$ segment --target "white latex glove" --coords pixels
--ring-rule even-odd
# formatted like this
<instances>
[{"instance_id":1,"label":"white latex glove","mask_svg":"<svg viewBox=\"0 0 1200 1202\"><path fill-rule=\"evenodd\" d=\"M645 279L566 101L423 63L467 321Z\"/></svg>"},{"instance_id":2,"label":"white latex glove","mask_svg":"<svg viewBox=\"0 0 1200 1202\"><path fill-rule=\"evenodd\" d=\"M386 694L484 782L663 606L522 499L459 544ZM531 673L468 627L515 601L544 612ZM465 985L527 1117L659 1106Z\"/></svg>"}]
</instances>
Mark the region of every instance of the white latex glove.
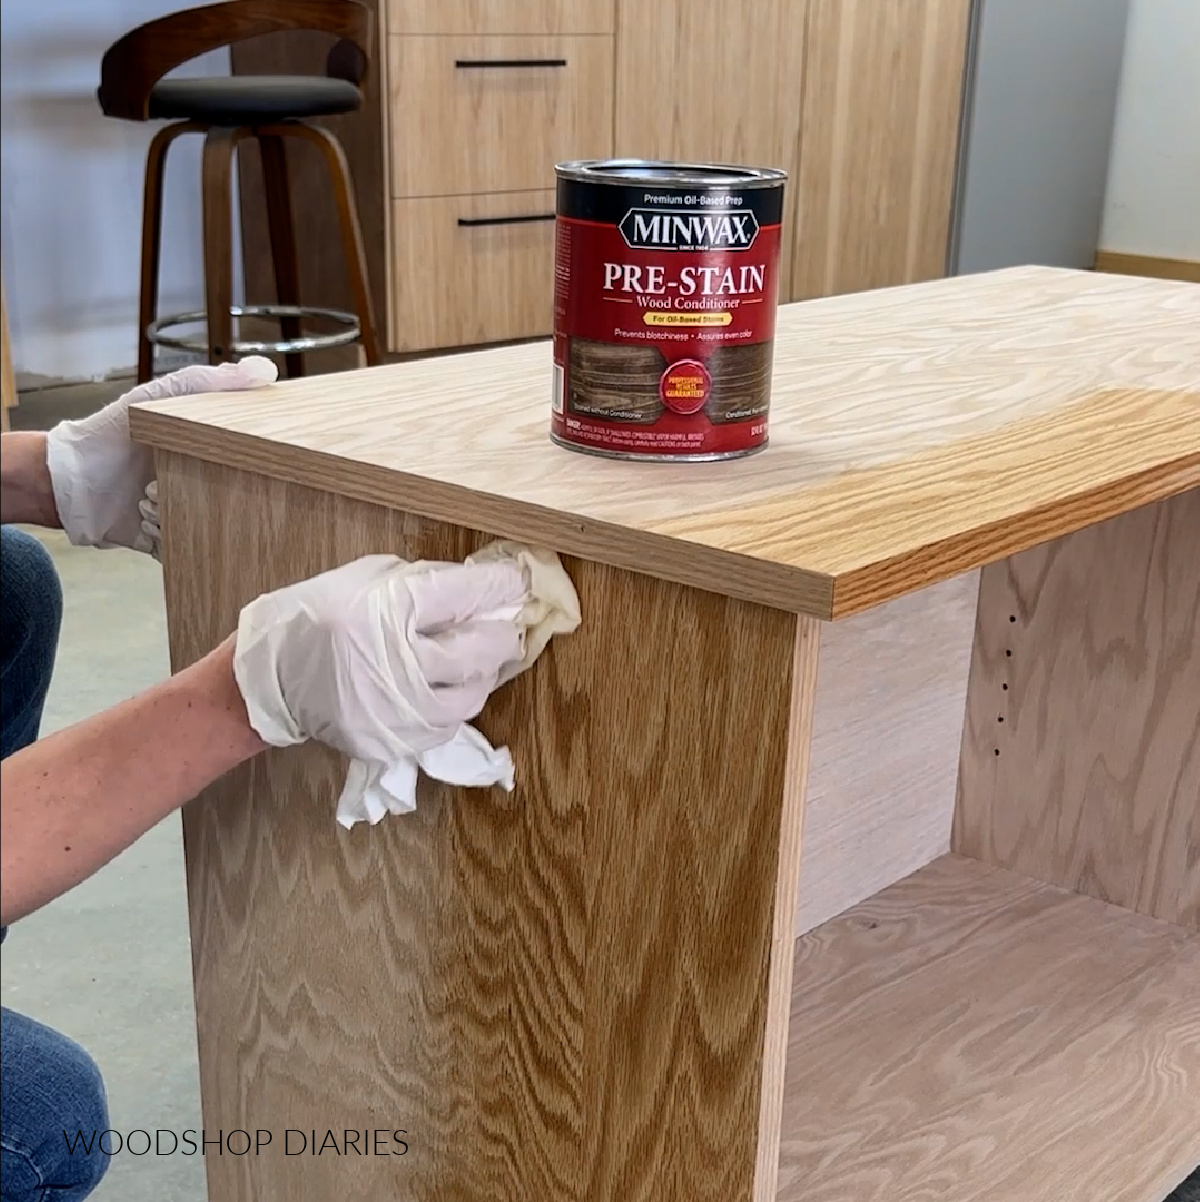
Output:
<instances>
[{"instance_id":1,"label":"white latex glove","mask_svg":"<svg viewBox=\"0 0 1200 1202\"><path fill-rule=\"evenodd\" d=\"M156 542L143 526L139 505L155 474L153 449L131 442L128 411L131 404L205 393L249 390L271 383L278 377L275 365L266 358L255 356L220 366L193 365L138 386L97 413L81 420L61 423L47 434L47 463L61 524L73 544L108 548L122 546L153 554Z\"/></svg>"},{"instance_id":2,"label":"white latex glove","mask_svg":"<svg viewBox=\"0 0 1200 1202\"><path fill-rule=\"evenodd\" d=\"M523 655L522 635L512 619L497 618L496 614L516 615L530 594L526 572L513 562L441 565L438 572L423 575L395 556L373 555L257 599L241 611L233 669L253 727L266 742L280 747L316 738L358 760L390 764L443 744L480 711L499 680L502 668Z\"/></svg>"},{"instance_id":3,"label":"white latex glove","mask_svg":"<svg viewBox=\"0 0 1200 1202\"><path fill-rule=\"evenodd\" d=\"M161 532L158 501L158 483L155 478L146 486L144 498L139 502L139 510L141 517L140 528L149 544L149 553L157 560L161 560Z\"/></svg>"}]
</instances>

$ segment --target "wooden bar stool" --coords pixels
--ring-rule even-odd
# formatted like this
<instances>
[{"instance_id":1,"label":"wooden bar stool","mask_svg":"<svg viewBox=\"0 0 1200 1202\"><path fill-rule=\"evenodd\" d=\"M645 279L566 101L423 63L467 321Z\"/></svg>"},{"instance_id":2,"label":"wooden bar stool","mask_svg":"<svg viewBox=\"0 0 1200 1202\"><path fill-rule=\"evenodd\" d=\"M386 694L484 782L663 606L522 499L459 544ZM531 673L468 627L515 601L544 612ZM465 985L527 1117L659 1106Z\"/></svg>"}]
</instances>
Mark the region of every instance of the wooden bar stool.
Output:
<instances>
[{"instance_id":1,"label":"wooden bar stool","mask_svg":"<svg viewBox=\"0 0 1200 1202\"><path fill-rule=\"evenodd\" d=\"M288 376L303 375L303 354L360 340L369 366L380 362L363 243L352 183L343 149L335 136L309 119L356 111L362 104L361 86L370 65L373 17L359 0L230 0L175 13L136 28L111 46L102 59L99 101L106 116L137 121L164 119L174 122L157 132L149 148L145 178L138 339L138 380L151 379L155 345L205 351L213 364L252 353L285 354ZM307 139L321 150L335 191L355 313L300 304L298 268L285 146L285 138ZM204 134L202 187L205 311L157 317L161 243L162 187L167 150L179 136L190 133ZM278 305L232 306L232 181L234 151L245 138L256 138L260 147ZM252 76L164 79L170 71L200 55L255 36L282 31L317 31L337 38L328 55L325 76ZM238 340L233 321L245 315L279 319L282 338L274 342ZM335 333L304 334L301 318L318 317L340 327ZM205 340L167 333L174 327L205 321Z\"/></svg>"}]
</instances>

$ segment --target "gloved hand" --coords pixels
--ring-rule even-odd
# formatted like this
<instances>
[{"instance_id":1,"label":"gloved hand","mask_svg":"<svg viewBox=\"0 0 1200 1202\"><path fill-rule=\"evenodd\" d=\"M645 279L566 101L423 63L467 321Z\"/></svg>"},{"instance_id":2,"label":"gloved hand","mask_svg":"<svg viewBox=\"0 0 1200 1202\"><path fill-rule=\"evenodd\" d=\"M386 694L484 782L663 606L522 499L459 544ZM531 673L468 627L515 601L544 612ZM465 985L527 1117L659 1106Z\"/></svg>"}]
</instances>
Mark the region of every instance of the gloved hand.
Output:
<instances>
[{"instance_id":1,"label":"gloved hand","mask_svg":"<svg viewBox=\"0 0 1200 1202\"><path fill-rule=\"evenodd\" d=\"M154 451L130 441L128 409L131 404L204 393L249 390L274 382L278 371L270 360L256 356L220 366L193 365L136 387L100 411L82 420L62 423L48 433L46 457L60 521L72 544L108 548L120 546L151 553L156 541L143 528L139 504L154 476Z\"/></svg>"},{"instance_id":2,"label":"gloved hand","mask_svg":"<svg viewBox=\"0 0 1200 1202\"><path fill-rule=\"evenodd\" d=\"M439 566L437 572L423 573L393 555L374 555L258 598L242 610L237 635L233 670L253 727L266 742L280 747L315 738L359 760L390 764L444 743L481 710L505 666L523 657L522 635L513 620L529 597L527 573L513 561Z\"/></svg>"}]
</instances>

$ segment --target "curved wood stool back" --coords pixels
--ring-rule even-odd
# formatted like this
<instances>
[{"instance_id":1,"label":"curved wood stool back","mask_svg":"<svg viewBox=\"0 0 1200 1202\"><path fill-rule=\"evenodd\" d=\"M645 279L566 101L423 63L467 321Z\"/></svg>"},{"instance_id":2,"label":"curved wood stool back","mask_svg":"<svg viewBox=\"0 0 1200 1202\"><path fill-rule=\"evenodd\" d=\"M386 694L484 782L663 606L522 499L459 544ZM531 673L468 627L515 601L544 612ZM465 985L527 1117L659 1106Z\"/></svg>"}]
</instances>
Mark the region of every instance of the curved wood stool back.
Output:
<instances>
[{"instance_id":1,"label":"curved wood stool back","mask_svg":"<svg viewBox=\"0 0 1200 1202\"><path fill-rule=\"evenodd\" d=\"M136 28L112 45L102 59L99 101L105 116L135 121L182 117L158 131L150 144L145 175L138 341L138 379L143 382L152 376L154 344L148 330L157 317L164 170L169 146L184 133L204 133L202 180L203 233L208 357L215 364L235 356L231 309L233 273L232 183L234 151L245 138L256 139L260 147L277 296L280 306L299 306L299 273L284 139L301 139L314 144L323 156L335 195L360 337L368 366L380 362L365 254L352 182L344 152L334 134L304 118L354 110L361 102L360 86L368 73L373 35L373 14L357 0L229 0L175 13ZM325 32L337 39L328 53L325 77L231 77L219 80L163 81L168 72L200 55L259 35L287 31ZM283 345L300 337L300 317L282 317ZM302 353L285 354L289 376L304 375Z\"/></svg>"}]
</instances>

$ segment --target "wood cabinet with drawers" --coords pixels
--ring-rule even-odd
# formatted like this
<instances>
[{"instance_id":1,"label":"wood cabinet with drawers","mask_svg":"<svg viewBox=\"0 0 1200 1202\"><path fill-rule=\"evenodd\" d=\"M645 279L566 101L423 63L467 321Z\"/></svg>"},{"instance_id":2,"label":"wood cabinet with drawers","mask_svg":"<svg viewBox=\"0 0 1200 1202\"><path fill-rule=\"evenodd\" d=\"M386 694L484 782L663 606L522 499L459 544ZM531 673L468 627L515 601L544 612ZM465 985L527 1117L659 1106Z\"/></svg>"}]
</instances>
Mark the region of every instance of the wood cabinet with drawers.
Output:
<instances>
[{"instance_id":1,"label":"wood cabinet with drawers","mask_svg":"<svg viewBox=\"0 0 1200 1202\"><path fill-rule=\"evenodd\" d=\"M649 157L779 167L789 171L781 279L783 299L797 299L932 278L945 271L972 0L382 0L371 0L379 19L373 74L363 112L329 122L346 144L363 212L380 328L392 353L410 353L546 335L551 327L554 162L571 158ZM336 219L314 186L303 195L314 211L301 219L302 295L310 303L339 304L344 281L320 245ZM234 47L235 72L317 70L327 44L315 35L282 35ZM273 291L268 260L259 261L257 189L248 187L243 199L248 289L256 299ZM300 153L288 160L296 178L315 168Z\"/></svg>"}]
</instances>

